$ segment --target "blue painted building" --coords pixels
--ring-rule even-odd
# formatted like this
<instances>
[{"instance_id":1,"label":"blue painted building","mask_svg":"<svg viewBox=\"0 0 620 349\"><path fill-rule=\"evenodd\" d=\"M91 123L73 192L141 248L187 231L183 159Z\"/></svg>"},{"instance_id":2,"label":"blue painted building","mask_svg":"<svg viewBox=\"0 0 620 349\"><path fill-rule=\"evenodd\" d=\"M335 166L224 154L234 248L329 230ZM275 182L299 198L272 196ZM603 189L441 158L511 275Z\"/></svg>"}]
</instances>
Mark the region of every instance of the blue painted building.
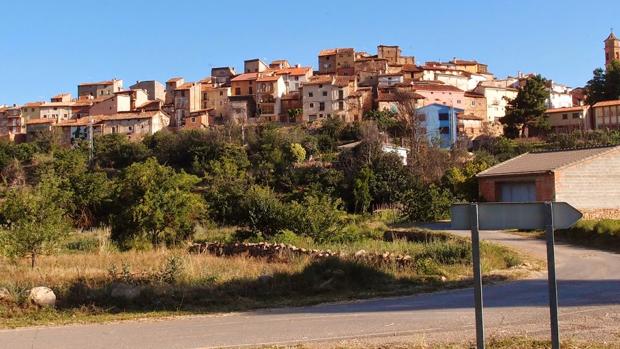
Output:
<instances>
[{"instance_id":1,"label":"blue painted building","mask_svg":"<svg viewBox=\"0 0 620 349\"><path fill-rule=\"evenodd\" d=\"M457 140L457 115L461 114L465 111L462 109L452 107L436 103L427 105L416 110L417 115L422 121L422 127L424 127L430 143L438 144L442 149L450 149Z\"/></svg>"}]
</instances>

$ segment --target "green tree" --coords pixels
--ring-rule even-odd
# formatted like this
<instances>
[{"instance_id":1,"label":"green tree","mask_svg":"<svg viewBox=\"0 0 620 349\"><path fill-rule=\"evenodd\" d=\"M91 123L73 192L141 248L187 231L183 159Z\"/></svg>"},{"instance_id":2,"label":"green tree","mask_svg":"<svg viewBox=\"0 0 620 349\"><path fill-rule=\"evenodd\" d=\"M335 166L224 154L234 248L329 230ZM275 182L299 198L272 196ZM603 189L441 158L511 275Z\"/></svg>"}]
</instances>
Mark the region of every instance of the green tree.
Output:
<instances>
[{"instance_id":1,"label":"green tree","mask_svg":"<svg viewBox=\"0 0 620 349\"><path fill-rule=\"evenodd\" d=\"M242 205L243 214L240 223L245 223L253 234L261 234L267 237L273 236L280 231L288 228L290 214L289 209L286 204L281 201L270 188L254 185L247 192Z\"/></svg>"},{"instance_id":2,"label":"green tree","mask_svg":"<svg viewBox=\"0 0 620 349\"><path fill-rule=\"evenodd\" d=\"M367 212L369 208L372 201L372 197L370 193L370 183L373 178L373 173L371 169L367 167L363 167L359 172L356 178L354 179L353 188L354 208L356 212L360 212L363 213Z\"/></svg>"},{"instance_id":3,"label":"green tree","mask_svg":"<svg viewBox=\"0 0 620 349\"><path fill-rule=\"evenodd\" d=\"M449 190L440 187L434 184L420 186L407 192L403 201L403 213L409 220L426 222L439 220L448 218L450 207L453 201L453 197Z\"/></svg>"},{"instance_id":4,"label":"green tree","mask_svg":"<svg viewBox=\"0 0 620 349\"><path fill-rule=\"evenodd\" d=\"M94 162L98 167L105 168L122 169L136 162L140 162L146 159L149 155L149 151L143 143L129 141L126 136L119 134L107 134L95 138L94 143Z\"/></svg>"},{"instance_id":5,"label":"green tree","mask_svg":"<svg viewBox=\"0 0 620 349\"><path fill-rule=\"evenodd\" d=\"M146 239L156 246L163 244L174 244L190 237L194 231L195 225L203 219L206 212L206 206L201 196L191 191L201 181L198 177L181 172L176 172L173 168L159 164L154 158L149 158L143 163L134 163L125 170L118 181L115 196L116 209L112 218L112 238L116 241L123 243L129 242L133 239Z\"/></svg>"},{"instance_id":6,"label":"green tree","mask_svg":"<svg viewBox=\"0 0 620 349\"><path fill-rule=\"evenodd\" d=\"M585 89L586 89L587 99L588 104L592 105L600 101L620 99L620 61L614 59L606 68L605 70L598 68L593 71L593 78L587 82Z\"/></svg>"},{"instance_id":7,"label":"green tree","mask_svg":"<svg viewBox=\"0 0 620 349\"><path fill-rule=\"evenodd\" d=\"M298 143L291 143L288 148L287 157L288 157L290 162L294 164L297 163L301 163L305 160L306 156L306 151L302 145Z\"/></svg>"},{"instance_id":8,"label":"green tree","mask_svg":"<svg viewBox=\"0 0 620 349\"><path fill-rule=\"evenodd\" d=\"M339 199L333 199L327 195L307 195L301 203L295 202L291 203L288 208L290 224L289 229L300 235L307 236L318 242L325 242L337 240L342 233L344 225L343 222L346 216L346 212L342 210L342 201Z\"/></svg>"},{"instance_id":9,"label":"green tree","mask_svg":"<svg viewBox=\"0 0 620 349\"><path fill-rule=\"evenodd\" d=\"M209 213L212 219L219 223L234 225L239 223L239 218L242 214L241 210L241 206L245 196L252 182L251 176L232 159L225 159L219 160L214 160L209 164L210 170L205 176L204 181L206 183L204 191L204 196L209 208Z\"/></svg>"},{"instance_id":10,"label":"green tree","mask_svg":"<svg viewBox=\"0 0 620 349\"><path fill-rule=\"evenodd\" d=\"M6 255L13 258L29 256L31 261L31 268L35 267L37 257L42 254L52 253L69 233L69 225L66 220L64 211L58 204L57 199L59 195L58 183L50 179L46 179L34 188L26 187L9 190L0 207L0 247Z\"/></svg>"},{"instance_id":11,"label":"green tree","mask_svg":"<svg viewBox=\"0 0 620 349\"><path fill-rule=\"evenodd\" d=\"M477 201L478 197L478 182L476 177L476 174L490 167L491 166L490 159L483 157L477 157L473 161L469 161L461 166L455 166L447 170L442 180L446 187L450 188L451 191L456 199L470 202Z\"/></svg>"},{"instance_id":12,"label":"green tree","mask_svg":"<svg viewBox=\"0 0 620 349\"><path fill-rule=\"evenodd\" d=\"M593 78L587 82L585 89L587 97L586 99L588 104L593 105L600 101L606 100L607 98L606 75L604 69L598 68L593 71Z\"/></svg>"},{"instance_id":13,"label":"green tree","mask_svg":"<svg viewBox=\"0 0 620 349\"><path fill-rule=\"evenodd\" d=\"M549 129L548 119L545 117L546 105L546 101L549 96L549 92L546 86L547 81L541 76L537 75L527 80L525 84L519 91L516 98L509 102L506 108L506 116L501 119L502 124L504 124L505 134L509 137L514 138L525 135L525 130L529 127L533 127L541 129Z\"/></svg>"},{"instance_id":14,"label":"green tree","mask_svg":"<svg viewBox=\"0 0 620 349\"><path fill-rule=\"evenodd\" d=\"M90 227L105 220L107 215L105 208L111 199L112 183L107 177L105 173L93 170L89 170L86 155L81 149L66 149L55 151L52 158L40 163L37 172L39 178L55 178L58 182L58 188L62 194L62 199L59 203L71 219L75 226L83 228Z\"/></svg>"}]
</instances>

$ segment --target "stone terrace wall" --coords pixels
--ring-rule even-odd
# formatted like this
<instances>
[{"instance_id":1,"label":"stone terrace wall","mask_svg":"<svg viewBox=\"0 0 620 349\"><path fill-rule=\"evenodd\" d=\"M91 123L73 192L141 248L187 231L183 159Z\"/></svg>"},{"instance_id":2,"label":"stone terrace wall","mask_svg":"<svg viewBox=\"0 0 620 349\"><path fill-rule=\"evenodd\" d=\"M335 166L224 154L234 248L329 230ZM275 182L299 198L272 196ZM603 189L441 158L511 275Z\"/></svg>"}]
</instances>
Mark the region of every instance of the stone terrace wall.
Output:
<instances>
[{"instance_id":1,"label":"stone terrace wall","mask_svg":"<svg viewBox=\"0 0 620 349\"><path fill-rule=\"evenodd\" d=\"M395 264L401 267L408 267L413 265L415 261L413 257L406 255L395 254L387 252L381 254L377 253L369 253L364 250L360 250L353 254L349 254L342 252L333 252L329 250L324 251L320 250L300 248L293 245L261 242L259 243L197 243L190 246L189 253L208 253L217 256L242 256L267 259L272 262L286 262L295 257L305 256L314 259L321 259L333 257L345 258L369 263L374 265L389 264Z\"/></svg>"}]
</instances>

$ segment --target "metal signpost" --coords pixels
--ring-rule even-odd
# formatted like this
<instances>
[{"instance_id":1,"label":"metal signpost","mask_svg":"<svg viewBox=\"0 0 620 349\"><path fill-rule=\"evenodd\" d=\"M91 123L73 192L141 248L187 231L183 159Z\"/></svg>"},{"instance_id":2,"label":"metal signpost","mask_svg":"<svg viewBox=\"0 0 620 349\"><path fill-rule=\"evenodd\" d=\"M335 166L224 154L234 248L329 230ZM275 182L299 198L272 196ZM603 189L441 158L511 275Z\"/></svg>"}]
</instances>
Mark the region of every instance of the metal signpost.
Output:
<instances>
[{"instance_id":1,"label":"metal signpost","mask_svg":"<svg viewBox=\"0 0 620 349\"><path fill-rule=\"evenodd\" d=\"M532 202L530 203L482 203L460 204L451 206L451 225L453 229L466 230L470 228L471 232L475 302L476 332L477 349L485 349L483 311L482 282L479 239L479 230L534 229L545 229L547 249L548 281L551 335L553 349L560 349L559 335L557 285L555 270L554 243L554 230L571 228L582 216L581 212L565 202Z\"/></svg>"}]
</instances>

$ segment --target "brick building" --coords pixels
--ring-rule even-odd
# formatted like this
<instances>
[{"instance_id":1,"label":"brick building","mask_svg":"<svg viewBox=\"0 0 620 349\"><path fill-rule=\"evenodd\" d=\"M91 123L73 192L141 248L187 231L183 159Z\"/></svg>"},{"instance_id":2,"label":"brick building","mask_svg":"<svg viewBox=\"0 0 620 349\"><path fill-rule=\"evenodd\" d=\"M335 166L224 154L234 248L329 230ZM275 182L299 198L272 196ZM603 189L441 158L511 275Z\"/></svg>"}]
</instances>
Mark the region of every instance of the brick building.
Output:
<instances>
[{"instance_id":1,"label":"brick building","mask_svg":"<svg viewBox=\"0 0 620 349\"><path fill-rule=\"evenodd\" d=\"M497 202L565 201L585 213L587 217L613 216L620 217L620 187L616 184L620 183L620 146L526 153L492 167L478 174L479 194L482 201Z\"/></svg>"}]
</instances>

